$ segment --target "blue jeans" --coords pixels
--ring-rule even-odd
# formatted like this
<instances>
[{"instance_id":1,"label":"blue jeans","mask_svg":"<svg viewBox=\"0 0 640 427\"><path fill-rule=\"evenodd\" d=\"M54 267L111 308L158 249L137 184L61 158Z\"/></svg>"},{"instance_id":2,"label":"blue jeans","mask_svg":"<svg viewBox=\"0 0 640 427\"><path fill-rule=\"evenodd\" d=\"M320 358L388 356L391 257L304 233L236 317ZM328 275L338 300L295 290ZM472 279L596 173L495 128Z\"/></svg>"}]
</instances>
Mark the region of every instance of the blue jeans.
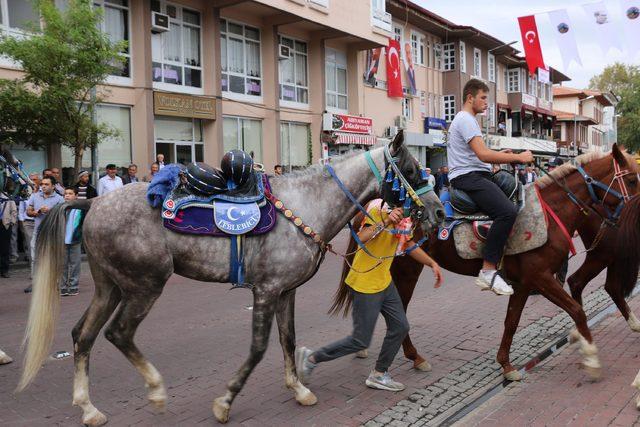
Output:
<instances>
[{"instance_id":1,"label":"blue jeans","mask_svg":"<svg viewBox=\"0 0 640 427\"><path fill-rule=\"evenodd\" d=\"M80 242L75 244L65 244L65 260L64 271L62 281L60 286L61 290L65 290L74 291L78 290L78 285L81 263L81 246Z\"/></svg>"}]
</instances>

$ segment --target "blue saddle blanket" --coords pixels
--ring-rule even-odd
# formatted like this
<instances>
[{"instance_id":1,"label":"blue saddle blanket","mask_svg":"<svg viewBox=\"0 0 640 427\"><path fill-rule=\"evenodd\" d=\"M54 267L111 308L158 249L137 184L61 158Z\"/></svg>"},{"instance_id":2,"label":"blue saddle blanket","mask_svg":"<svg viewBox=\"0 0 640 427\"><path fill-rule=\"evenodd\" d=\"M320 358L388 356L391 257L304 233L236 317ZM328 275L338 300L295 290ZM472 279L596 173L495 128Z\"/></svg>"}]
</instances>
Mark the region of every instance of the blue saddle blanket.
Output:
<instances>
[{"instance_id":1,"label":"blue saddle blanket","mask_svg":"<svg viewBox=\"0 0 640 427\"><path fill-rule=\"evenodd\" d=\"M237 204L226 202L214 201L214 221L219 230L227 234L236 235L240 235L245 234L253 230L259 223L261 216L261 212L256 202L250 203Z\"/></svg>"}]
</instances>

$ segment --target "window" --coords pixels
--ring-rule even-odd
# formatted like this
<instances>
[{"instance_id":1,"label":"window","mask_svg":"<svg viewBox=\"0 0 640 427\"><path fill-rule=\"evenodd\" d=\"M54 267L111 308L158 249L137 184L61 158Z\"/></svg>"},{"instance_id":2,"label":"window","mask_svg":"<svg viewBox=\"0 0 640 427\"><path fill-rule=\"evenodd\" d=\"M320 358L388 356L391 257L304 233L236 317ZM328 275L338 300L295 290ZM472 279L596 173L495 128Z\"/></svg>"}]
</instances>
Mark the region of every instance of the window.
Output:
<instances>
[{"instance_id":1,"label":"window","mask_svg":"<svg viewBox=\"0 0 640 427\"><path fill-rule=\"evenodd\" d=\"M435 67L434 66L433 49L432 42L429 38L427 41L427 66L431 68Z\"/></svg>"},{"instance_id":2,"label":"window","mask_svg":"<svg viewBox=\"0 0 640 427\"><path fill-rule=\"evenodd\" d=\"M460 71L464 73L466 73L466 47L465 43L461 41L459 44L460 56Z\"/></svg>"},{"instance_id":3,"label":"window","mask_svg":"<svg viewBox=\"0 0 640 427\"><path fill-rule=\"evenodd\" d=\"M520 92L521 88L520 83L520 70L519 68L517 69L509 69L508 72L508 92L512 93L515 92Z\"/></svg>"},{"instance_id":4,"label":"window","mask_svg":"<svg viewBox=\"0 0 640 427\"><path fill-rule=\"evenodd\" d=\"M203 136L202 121L197 119L162 116L156 116L154 120L155 144L156 154L163 154L165 157L165 163L177 163L185 165L194 162L200 162L204 160L203 145Z\"/></svg>"},{"instance_id":5,"label":"window","mask_svg":"<svg viewBox=\"0 0 640 427\"><path fill-rule=\"evenodd\" d=\"M23 0L0 0L0 32L7 29L10 33L15 32L20 33L32 30L39 27L39 15L32 2Z\"/></svg>"},{"instance_id":6,"label":"window","mask_svg":"<svg viewBox=\"0 0 640 427\"><path fill-rule=\"evenodd\" d=\"M491 103L490 105L489 103L488 115L489 113L489 126L491 127L495 127L495 118L496 120L495 113L495 107L496 107L495 103Z\"/></svg>"},{"instance_id":7,"label":"window","mask_svg":"<svg viewBox=\"0 0 640 427\"><path fill-rule=\"evenodd\" d=\"M443 46L444 67L444 71L448 71L455 70L455 47L454 43L447 43L441 46Z\"/></svg>"},{"instance_id":8,"label":"window","mask_svg":"<svg viewBox=\"0 0 640 427\"><path fill-rule=\"evenodd\" d=\"M528 81L528 91L527 93L533 96L537 97L537 85L536 78L534 77L529 76Z\"/></svg>"},{"instance_id":9,"label":"window","mask_svg":"<svg viewBox=\"0 0 640 427\"><path fill-rule=\"evenodd\" d=\"M118 43L126 40L128 44L130 40L129 33L129 4L128 0L94 0L94 6L103 10L103 18L101 24L101 30L107 34L112 43ZM122 62L118 64L118 70L114 72L114 76L130 78L131 74L130 68L131 60L130 49L128 45L121 54L122 58Z\"/></svg>"},{"instance_id":10,"label":"window","mask_svg":"<svg viewBox=\"0 0 640 427\"><path fill-rule=\"evenodd\" d=\"M496 82L496 66L495 57L492 53L488 53L488 78L490 82Z\"/></svg>"},{"instance_id":11,"label":"window","mask_svg":"<svg viewBox=\"0 0 640 427\"><path fill-rule=\"evenodd\" d=\"M403 27L399 25L394 23L393 26L394 39L399 42L401 46L401 51L402 49L403 35L404 29Z\"/></svg>"},{"instance_id":12,"label":"window","mask_svg":"<svg viewBox=\"0 0 640 427\"><path fill-rule=\"evenodd\" d=\"M424 43L424 37L422 34L411 31L411 44L412 58L413 64L425 65L424 50L425 52Z\"/></svg>"},{"instance_id":13,"label":"window","mask_svg":"<svg viewBox=\"0 0 640 427\"><path fill-rule=\"evenodd\" d=\"M502 89L502 85L503 79L499 76L503 75L501 73L500 65L496 62L494 77L496 85L496 90L500 90Z\"/></svg>"},{"instance_id":14,"label":"window","mask_svg":"<svg viewBox=\"0 0 640 427\"><path fill-rule=\"evenodd\" d=\"M262 132L261 120L248 119L237 117L223 117L223 146L225 152L235 149L243 150L250 154L254 161L258 162L262 162L262 142L261 138Z\"/></svg>"},{"instance_id":15,"label":"window","mask_svg":"<svg viewBox=\"0 0 640 427\"><path fill-rule=\"evenodd\" d=\"M505 66L503 74L503 78L504 88L507 92L509 89L509 72L506 66Z\"/></svg>"},{"instance_id":16,"label":"window","mask_svg":"<svg viewBox=\"0 0 640 427\"><path fill-rule=\"evenodd\" d=\"M434 68L437 70L441 70L443 69L442 58L442 44L440 43L434 43L434 56L435 64Z\"/></svg>"},{"instance_id":17,"label":"window","mask_svg":"<svg viewBox=\"0 0 640 427\"><path fill-rule=\"evenodd\" d=\"M347 62L345 53L331 49L326 49L325 65L326 87L326 100L327 108L331 108L347 112L348 107L347 88Z\"/></svg>"},{"instance_id":18,"label":"window","mask_svg":"<svg viewBox=\"0 0 640 427\"><path fill-rule=\"evenodd\" d=\"M108 125L120 133L101 142L97 147L97 151L99 162L102 167L107 164L112 163L120 167L126 167L132 162L131 131L131 127L130 108L116 105L99 104L96 110L96 118L98 123ZM63 168L74 166L74 154L70 148L63 146L61 152L61 163ZM86 150L83 156L82 167L84 168L91 169L91 150Z\"/></svg>"},{"instance_id":19,"label":"window","mask_svg":"<svg viewBox=\"0 0 640 427\"><path fill-rule=\"evenodd\" d=\"M444 118L447 123L450 123L454 118L456 113L455 102L455 95L446 95L443 97L444 109Z\"/></svg>"},{"instance_id":20,"label":"window","mask_svg":"<svg viewBox=\"0 0 640 427\"><path fill-rule=\"evenodd\" d=\"M294 102L304 104L308 104L308 82L307 69L308 65L307 58L307 43L292 39L284 36L280 36L280 44L287 45L290 49L291 55L288 59L280 60L279 65L280 100Z\"/></svg>"},{"instance_id":21,"label":"window","mask_svg":"<svg viewBox=\"0 0 640 427\"><path fill-rule=\"evenodd\" d=\"M281 157L280 162L285 170L289 172L295 169L299 169L307 166L311 164L311 149L309 125L290 122L281 122Z\"/></svg>"},{"instance_id":22,"label":"window","mask_svg":"<svg viewBox=\"0 0 640 427\"><path fill-rule=\"evenodd\" d=\"M473 57L473 74L475 77L482 78L481 69L481 52L478 48L474 48Z\"/></svg>"},{"instance_id":23,"label":"window","mask_svg":"<svg viewBox=\"0 0 640 427\"><path fill-rule=\"evenodd\" d=\"M170 31L158 34L152 34L152 77L154 82L178 85L198 88L202 88L201 39L201 18L200 13L183 7L155 0L151 2L151 10L169 15Z\"/></svg>"},{"instance_id":24,"label":"window","mask_svg":"<svg viewBox=\"0 0 640 427\"><path fill-rule=\"evenodd\" d=\"M259 29L222 19L220 23L221 27L221 58L222 80L222 91L243 95L262 96L261 53L261 37Z\"/></svg>"},{"instance_id":25,"label":"window","mask_svg":"<svg viewBox=\"0 0 640 427\"><path fill-rule=\"evenodd\" d=\"M412 98L408 98L406 97L402 99L402 114L408 121L412 121L413 117L413 115Z\"/></svg>"}]
</instances>

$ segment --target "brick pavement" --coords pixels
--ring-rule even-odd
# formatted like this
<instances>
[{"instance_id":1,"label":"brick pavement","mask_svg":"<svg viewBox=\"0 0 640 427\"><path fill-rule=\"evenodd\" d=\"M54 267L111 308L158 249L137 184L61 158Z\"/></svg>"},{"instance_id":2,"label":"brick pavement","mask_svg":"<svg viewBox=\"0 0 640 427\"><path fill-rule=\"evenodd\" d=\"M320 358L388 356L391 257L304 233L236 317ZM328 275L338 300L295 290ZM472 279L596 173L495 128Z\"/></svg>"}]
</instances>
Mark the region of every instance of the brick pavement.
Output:
<instances>
[{"instance_id":1,"label":"brick pavement","mask_svg":"<svg viewBox=\"0 0 640 427\"><path fill-rule=\"evenodd\" d=\"M511 384L503 391L487 401L455 425L460 427L509 426L562 426L630 426L640 422L640 412L635 408L636 389L630 386L640 367L638 352L640 345L640 335L631 332L617 311L599 323L593 330L595 338L598 342L604 377L598 382L587 381L578 364L580 357L578 346L574 345L564 348L530 372L523 382ZM637 312L640 308L640 299L636 298L629 305Z\"/></svg>"},{"instance_id":2,"label":"brick pavement","mask_svg":"<svg viewBox=\"0 0 640 427\"><path fill-rule=\"evenodd\" d=\"M295 401L291 392L284 387L282 356L276 333L272 333L269 350L232 406L230 425L359 425L410 396L417 389L423 389L498 346L507 299L478 291L470 279L446 272L444 287L432 289L430 274L423 275L414 296L409 312L413 340L420 352L432 362L434 369L430 373L415 372L400 354L391 369L392 376L407 385L407 390L394 395L366 388L363 382L374 361L346 358L322 365L314 373L310 386L320 400L315 407L301 407ZM228 285L202 283L174 276L137 334L136 342L164 376L169 395L167 413L158 416L146 402L143 381L119 352L101 336L94 347L91 366L91 397L95 405L110 417L112 425L173 425L216 424L211 412L211 400L223 393L225 383L246 357L249 346L251 293L245 290L228 291ZM0 425L78 425L81 411L71 406L72 360L66 359L46 363L34 385L21 395L12 395L19 374L20 362L0 367ZM298 290L296 317L298 343L314 348L350 333L350 319L328 317L326 313L340 273L341 264L336 257L329 256L315 277ZM25 323L28 298L22 292L28 275L25 270L0 283L0 347L16 359ZM80 297L63 299L53 350L71 350L70 330L90 301L92 282L84 263ZM531 297L524 312L521 329L543 316L553 318L559 310L541 297ZM379 322L370 353L377 355L385 327ZM587 294L604 281L602 274L587 289ZM338 247L344 246L347 236L343 233L336 239ZM570 265L574 269L581 260L575 260ZM491 365L499 373L498 363Z\"/></svg>"}]
</instances>

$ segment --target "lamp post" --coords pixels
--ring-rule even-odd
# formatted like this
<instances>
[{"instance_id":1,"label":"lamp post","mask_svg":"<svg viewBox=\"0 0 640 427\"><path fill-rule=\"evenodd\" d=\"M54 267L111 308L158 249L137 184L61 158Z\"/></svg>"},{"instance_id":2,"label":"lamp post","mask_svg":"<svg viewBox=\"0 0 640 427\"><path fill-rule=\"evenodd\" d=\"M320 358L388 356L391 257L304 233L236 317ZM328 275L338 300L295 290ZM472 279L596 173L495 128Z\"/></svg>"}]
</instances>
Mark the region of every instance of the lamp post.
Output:
<instances>
[{"instance_id":1,"label":"lamp post","mask_svg":"<svg viewBox=\"0 0 640 427\"><path fill-rule=\"evenodd\" d=\"M513 42L506 43L493 48L488 50L488 54L494 51L504 47L510 46L518 42L516 41L511 41ZM485 125L485 140L489 139L488 138L489 125L490 117L489 118L490 111L489 111ZM496 63L494 59L494 69L496 73L496 79L498 79L497 72L497 61ZM496 102L497 100L497 92L496 94Z\"/></svg>"},{"instance_id":2,"label":"lamp post","mask_svg":"<svg viewBox=\"0 0 640 427\"><path fill-rule=\"evenodd\" d=\"M577 107L577 112L574 116L574 127L573 131L574 135L573 141L577 149L579 147L579 143L578 145L576 138L577 124L577 116L579 112L580 114L580 107L582 102L595 98L593 95L592 95L582 99L578 99Z\"/></svg>"}]
</instances>

